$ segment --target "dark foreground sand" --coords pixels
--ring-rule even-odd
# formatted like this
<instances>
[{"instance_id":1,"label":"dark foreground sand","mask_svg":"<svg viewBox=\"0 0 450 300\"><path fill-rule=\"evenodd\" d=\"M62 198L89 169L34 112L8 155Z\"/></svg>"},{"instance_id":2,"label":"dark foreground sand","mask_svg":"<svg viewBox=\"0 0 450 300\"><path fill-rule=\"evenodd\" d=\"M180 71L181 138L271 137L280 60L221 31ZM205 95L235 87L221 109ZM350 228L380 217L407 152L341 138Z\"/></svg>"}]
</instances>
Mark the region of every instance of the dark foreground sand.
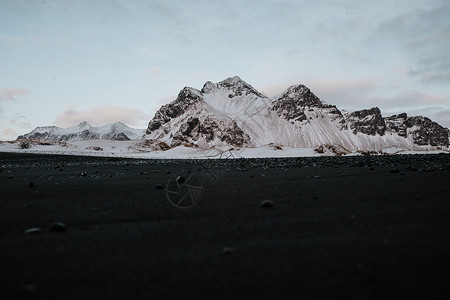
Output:
<instances>
[{"instance_id":1,"label":"dark foreground sand","mask_svg":"<svg viewBox=\"0 0 450 300\"><path fill-rule=\"evenodd\" d=\"M273 299L289 295L302 299L330 297L344 297L348 299L377 299L405 297L427 299L450 294L450 155L368 157L268 159L254 160L228 160L206 172L207 161L164 161L52 156L0 153L0 255L1 299L144 299L185 298ZM195 180L202 187L198 205L185 209L176 208L167 200L166 189L173 189L173 176L179 172L184 179ZM48 229L54 221L64 223L67 231L55 232ZM267 199L273 200L273 207L262 207L261 202ZM24 233L29 228L41 228L41 233Z\"/></svg>"}]
</instances>

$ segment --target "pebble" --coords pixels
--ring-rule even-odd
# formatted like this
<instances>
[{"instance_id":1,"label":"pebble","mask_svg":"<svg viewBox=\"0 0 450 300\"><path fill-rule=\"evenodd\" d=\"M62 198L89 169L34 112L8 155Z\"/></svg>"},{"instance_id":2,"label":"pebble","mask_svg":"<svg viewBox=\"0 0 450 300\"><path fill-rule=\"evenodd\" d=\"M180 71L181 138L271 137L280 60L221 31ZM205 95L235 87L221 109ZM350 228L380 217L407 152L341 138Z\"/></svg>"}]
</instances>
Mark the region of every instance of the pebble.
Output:
<instances>
[{"instance_id":1,"label":"pebble","mask_svg":"<svg viewBox=\"0 0 450 300\"><path fill-rule=\"evenodd\" d=\"M261 207L270 208L274 207L273 206L273 201L269 200L263 200L261 203Z\"/></svg>"},{"instance_id":2,"label":"pebble","mask_svg":"<svg viewBox=\"0 0 450 300\"><path fill-rule=\"evenodd\" d=\"M224 247L222 250L222 254L225 255L229 255L233 253L234 251L234 249L230 247Z\"/></svg>"},{"instance_id":3,"label":"pebble","mask_svg":"<svg viewBox=\"0 0 450 300\"><path fill-rule=\"evenodd\" d=\"M87 173L86 172L82 172L81 175L82 177L86 177L87 175Z\"/></svg>"},{"instance_id":4,"label":"pebble","mask_svg":"<svg viewBox=\"0 0 450 300\"><path fill-rule=\"evenodd\" d=\"M37 287L35 285L31 284L26 284L22 286L22 291L26 294L31 294L35 292L36 292Z\"/></svg>"},{"instance_id":5,"label":"pebble","mask_svg":"<svg viewBox=\"0 0 450 300\"><path fill-rule=\"evenodd\" d=\"M187 180L183 177L182 176L178 176L176 180L177 180L177 183L182 184Z\"/></svg>"},{"instance_id":6,"label":"pebble","mask_svg":"<svg viewBox=\"0 0 450 300\"><path fill-rule=\"evenodd\" d=\"M36 234L42 232L42 229L38 227L33 227L35 228L30 228L25 230L24 232L27 234Z\"/></svg>"},{"instance_id":7,"label":"pebble","mask_svg":"<svg viewBox=\"0 0 450 300\"><path fill-rule=\"evenodd\" d=\"M48 229L48 231L53 232L63 232L67 231L67 228L65 224L60 222L53 222Z\"/></svg>"}]
</instances>

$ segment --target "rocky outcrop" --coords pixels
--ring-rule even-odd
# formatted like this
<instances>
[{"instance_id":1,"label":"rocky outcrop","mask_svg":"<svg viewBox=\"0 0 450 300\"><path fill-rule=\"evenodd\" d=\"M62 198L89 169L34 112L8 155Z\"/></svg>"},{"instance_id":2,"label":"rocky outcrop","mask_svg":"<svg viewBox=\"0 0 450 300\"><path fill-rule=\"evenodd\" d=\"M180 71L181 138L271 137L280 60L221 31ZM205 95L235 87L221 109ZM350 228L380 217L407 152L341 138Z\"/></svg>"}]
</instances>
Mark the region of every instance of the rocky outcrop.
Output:
<instances>
[{"instance_id":1,"label":"rocky outcrop","mask_svg":"<svg viewBox=\"0 0 450 300\"><path fill-rule=\"evenodd\" d=\"M381 136L385 134L386 129L386 125L384 120L378 107L373 107L375 108L361 110L353 112L348 115L347 121L351 130L352 130L354 134L361 133L373 136L377 134Z\"/></svg>"},{"instance_id":2,"label":"rocky outcrop","mask_svg":"<svg viewBox=\"0 0 450 300\"><path fill-rule=\"evenodd\" d=\"M407 118L408 118L406 113L400 113L402 114L395 115L388 117L384 118L387 129L392 132L396 133L401 136L406 138L407 136L407 127L406 122Z\"/></svg>"},{"instance_id":3,"label":"rocky outcrop","mask_svg":"<svg viewBox=\"0 0 450 300\"><path fill-rule=\"evenodd\" d=\"M193 144L198 146L202 146L202 142L210 143L216 139L224 143L225 144L237 147L244 147L249 145L250 139L235 122L229 119L220 120L210 117L208 117L203 120L191 117L181 126L179 131L173 136L171 147L180 145L185 143L189 144Z\"/></svg>"},{"instance_id":4,"label":"rocky outcrop","mask_svg":"<svg viewBox=\"0 0 450 300\"><path fill-rule=\"evenodd\" d=\"M345 120L341 112L335 107L337 106L327 104L322 101L304 85L294 85L289 88L272 102L272 106L271 109L277 113L279 117L281 117L289 121L297 121L302 122L308 120L308 111L314 111L314 108L322 110L322 112L328 115L336 124L340 129L344 129L345 125Z\"/></svg>"},{"instance_id":5,"label":"rocky outcrop","mask_svg":"<svg viewBox=\"0 0 450 300\"><path fill-rule=\"evenodd\" d=\"M412 139L416 145L444 146L449 146L449 140L448 129L443 127L437 123L426 117L418 116L408 117L406 113L395 115L385 118L386 125L389 130L403 137Z\"/></svg>"},{"instance_id":6,"label":"rocky outcrop","mask_svg":"<svg viewBox=\"0 0 450 300\"><path fill-rule=\"evenodd\" d=\"M435 122L426 117L420 116L416 116L414 117L410 117L406 119L405 124L407 128L407 134L413 139L414 143L420 145L443 146L449 146L449 138L448 134L447 129Z\"/></svg>"},{"instance_id":7,"label":"rocky outcrop","mask_svg":"<svg viewBox=\"0 0 450 300\"><path fill-rule=\"evenodd\" d=\"M186 87L180 91L176 100L168 104L161 107L156 113L154 117L150 122L147 129L146 133L149 134L158 129L163 125L180 116L184 114L188 108L191 108L196 105L202 102L201 96L199 95L199 91L191 88Z\"/></svg>"}]
</instances>

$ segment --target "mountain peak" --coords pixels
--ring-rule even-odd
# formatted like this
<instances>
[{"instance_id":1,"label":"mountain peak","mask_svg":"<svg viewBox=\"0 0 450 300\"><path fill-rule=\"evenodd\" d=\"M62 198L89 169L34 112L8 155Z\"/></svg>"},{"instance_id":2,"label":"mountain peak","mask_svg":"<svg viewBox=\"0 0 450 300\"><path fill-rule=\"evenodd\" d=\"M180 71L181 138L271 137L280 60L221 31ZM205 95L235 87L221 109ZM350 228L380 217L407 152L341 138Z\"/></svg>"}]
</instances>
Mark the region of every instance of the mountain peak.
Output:
<instances>
[{"instance_id":1,"label":"mountain peak","mask_svg":"<svg viewBox=\"0 0 450 300\"><path fill-rule=\"evenodd\" d=\"M86 121L84 121L82 122L77 125L76 126L76 127L81 128L88 128L93 127Z\"/></svg>"},{"instance_id":2,"label":"mountain peak","mask_svg":"<svg viewBox=\"0 0 450 300\"><path fill-rule=\"evenodd\" d=\"M259 92L249 84L243 80L238 76L233 76L221 81L217 83L212 83L211 81L207 81L202 88L201 93L208 93L213 92L217 90L225 89L229 90L232 97L237 96L241 96L244 94L253 94L257 96L263 98L267 98Z\"/></svg>"},{"instance_id":3,"label":"mountain peak","mask_svg":"<svg viewBox=\"0 0 450 300\"><path fill-rule=\"evenodd\" d=\"M221 84L235 84L242 83L247 85L249 85L238 76L232 76L234 77L230 77L218 83Z\"/></svg>"}]
</instances>

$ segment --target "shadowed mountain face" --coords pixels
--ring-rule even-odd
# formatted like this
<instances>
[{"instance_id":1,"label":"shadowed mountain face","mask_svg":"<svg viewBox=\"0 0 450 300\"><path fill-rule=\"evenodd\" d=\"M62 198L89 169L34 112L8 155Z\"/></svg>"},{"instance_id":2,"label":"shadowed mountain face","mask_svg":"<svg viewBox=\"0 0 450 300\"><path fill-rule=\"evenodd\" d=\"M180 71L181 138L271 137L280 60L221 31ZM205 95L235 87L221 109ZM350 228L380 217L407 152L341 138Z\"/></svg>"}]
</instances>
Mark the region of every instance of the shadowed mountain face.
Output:
<instances>
[{"instance_id":1,"label":"shadowed mountain face","mask_svg":"<svg viewBox=\"0 0 450 300\"><path fill-rule=\"evenodd\" d=\"M98 139L123 141L140 138L144 134L145 130L131 128L124 124L119 122L98 127L93 127L85 121L75 126L68 128L62 128L54 126L38 127L29 133L19 136L16 140L31 140L50 143L67 142L73 142Z\"/></svg>"},{"instance_id":2,"label":"shadowed mountain face","mask_svg":"<svg viewBox=\"0 0 450 300\"><path fill-rule=\"evenodd\" d=\"M418 146L449 146L449 130L423 116L408 117L406 113L387 117L383 117L379 108L364 109L344 115L336 106L325 103L305 86L300 84L292 86L273 98L268 98L247 83L236 76L217 83L206 82L201 90L185 87L174 101L160 108L148 125L145 138L159 142L163 142L170 146L187 145L206 149L213 146L256 147L272 143L294 147L315 147L325 144L338 145L350 150L362 150L380 147L401 147L413 149Z\"/></svg>"}]
</instances>

